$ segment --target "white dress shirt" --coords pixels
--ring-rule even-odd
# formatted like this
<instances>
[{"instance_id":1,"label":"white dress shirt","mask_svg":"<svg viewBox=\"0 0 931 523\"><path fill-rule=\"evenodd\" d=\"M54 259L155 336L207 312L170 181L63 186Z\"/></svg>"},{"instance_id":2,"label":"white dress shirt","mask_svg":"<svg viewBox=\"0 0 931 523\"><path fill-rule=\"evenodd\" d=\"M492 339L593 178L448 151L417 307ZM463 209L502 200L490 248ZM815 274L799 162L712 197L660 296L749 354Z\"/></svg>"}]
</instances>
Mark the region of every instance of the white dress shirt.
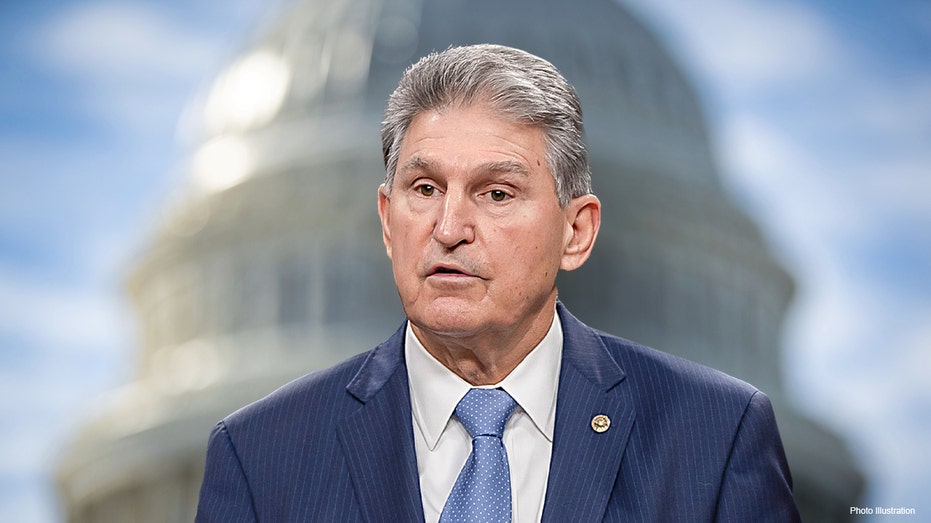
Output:
<instances>
[{"instance_id":1,"label":"white dress shirt","mask_svg":"<svg viewBox=\"0 0 931 523\"><path fill-rule=\"evenodd\" d=\"M505 427L503 438L509 462L512 496L512 523L538 523L541 519L550 463L555 422L556 400L563 342L561 325L554 309L554 318L549 330L543 339L508 376L499 383L486 388L503 388L519 404ZM447 368L429 354L407 323L405 353L409 377L415 446L423 505L426 523L436 523L459 474L472 449L471 437L453 413L458 402L472 386Z\"/></svg>"}]
</instances>

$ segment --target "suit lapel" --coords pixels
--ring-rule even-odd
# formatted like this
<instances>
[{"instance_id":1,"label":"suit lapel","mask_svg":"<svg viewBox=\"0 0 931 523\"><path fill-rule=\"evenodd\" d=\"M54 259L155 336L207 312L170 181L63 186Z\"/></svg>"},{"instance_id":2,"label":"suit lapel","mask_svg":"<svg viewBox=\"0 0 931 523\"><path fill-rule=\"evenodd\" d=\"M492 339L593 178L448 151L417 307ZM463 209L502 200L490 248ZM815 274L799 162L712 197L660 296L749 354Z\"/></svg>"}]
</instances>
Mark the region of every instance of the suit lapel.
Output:
<instances>
[{"instance_id":1,"label":"suit lapel","mask_svg":"<svg viewBox=\"0 0 931 523\"><path fill-rule=\"evenodd\" d=\"M562 323L564 336L563 357L558 390L554 442L542 521L598 521L602 519L615 482L635 417L629 390L624 380L625 375L595 332L574 318L562 305L558 304L557 309ZM609 429L597 433L592 427L592 419L601 413L610 419Z\"/></svg>"},{"instance_id":2,"label":"suit lapel","mask_svg":"<svg viewBox=\"0 0 931 523\"><path fill-rule=\"evenodd\" d=\"M364 404L359 409L348 414L339 427L339 437L365 521L424 521L414 447L412 422L407 371L403 358L403 342L404 326L397 333L371 353L346 389Z\"/></svg>"}]
</instances>

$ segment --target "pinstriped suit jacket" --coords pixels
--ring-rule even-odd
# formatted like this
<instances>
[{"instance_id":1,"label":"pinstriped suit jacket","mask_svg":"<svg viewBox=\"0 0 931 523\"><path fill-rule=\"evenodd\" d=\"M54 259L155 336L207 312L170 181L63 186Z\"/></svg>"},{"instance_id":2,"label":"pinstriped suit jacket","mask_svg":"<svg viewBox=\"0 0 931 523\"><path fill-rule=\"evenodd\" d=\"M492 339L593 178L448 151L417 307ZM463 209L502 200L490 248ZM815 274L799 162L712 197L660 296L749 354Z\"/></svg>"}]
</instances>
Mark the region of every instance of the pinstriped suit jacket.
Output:
<instances>
[{"instance_id":1,"label":"pinstriped suit jacket","mask_svg":"<svg viewBox=\"0 0 931 523\"><path fill-rule=\"evenodd\" d=\"M558 388L555 437L542 520L554 522L636 521L687 522L783 522L800 521L791 493L791 479L770 402L762 392L723 373L593 330L574 318L561 304L557 306L564 332L563 360ZM197 522L350 522L423 522L423 517L414 445L407 372L403 355L404 327L381 345L332 368L305 376L220 421L211 434L197 515ZM598 434L589 425L596 414L606 414L611 421L609 430Z\"/></svg>"}]
</instances>

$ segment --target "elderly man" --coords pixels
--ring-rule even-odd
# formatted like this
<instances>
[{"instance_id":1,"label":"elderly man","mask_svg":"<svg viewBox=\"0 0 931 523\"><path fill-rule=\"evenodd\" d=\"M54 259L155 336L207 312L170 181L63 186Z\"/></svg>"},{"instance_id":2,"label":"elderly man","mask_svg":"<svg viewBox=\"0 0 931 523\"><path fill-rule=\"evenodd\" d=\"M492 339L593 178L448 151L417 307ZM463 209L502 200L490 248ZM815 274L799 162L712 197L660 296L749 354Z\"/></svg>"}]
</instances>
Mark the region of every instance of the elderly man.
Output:
<instances>
[{"instance_id":1,"label":"elderly man","mask_svg":"<svg viewBox=\"0 0 931 523\"><path fill-rule=\"evenodd\" d=\"M480 44L428 55L407 70L388 102L381 135L387 176L378 191L378 208L385 245L407 321L388 341L335 367L305 376L219 422L211 435L197 521L556 521L798 521L788 469L769 400L752 386L708 368L590 329L557 302L556 272L579 268L591 253L600 225L600 201L592 194L579 100L574 90L550 63L520 50Z\"/></svg>"}]
</instances>

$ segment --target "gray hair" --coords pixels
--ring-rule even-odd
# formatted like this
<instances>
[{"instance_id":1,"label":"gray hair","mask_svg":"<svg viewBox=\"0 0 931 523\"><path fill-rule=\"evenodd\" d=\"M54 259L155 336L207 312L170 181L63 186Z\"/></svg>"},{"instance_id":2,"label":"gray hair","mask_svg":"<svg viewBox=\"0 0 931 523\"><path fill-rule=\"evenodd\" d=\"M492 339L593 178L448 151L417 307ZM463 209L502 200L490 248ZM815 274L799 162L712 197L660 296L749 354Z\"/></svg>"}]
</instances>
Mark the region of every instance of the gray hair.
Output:
<instances>
[{"instance_id":1,"label":"gray hair","mask_svg":"<svg viewBox=\"0 0 931 523\"><path fill-rule=\"evenodd\" d=\"M498 45L482 44L463 47L452 47L440 53L430 53L408 68L403 74L397 88L388 99L381 131L383 152L386 171L385 186L389 194L394 179L402 141L414 117L423 112L455 105L466 107L474 103L484 103L515 121L539 127L544 131L547 163L555 179L557 198L563 208L573 198L591 193L591 177L587 151L584 142L581 104L575 90L551 63L525 51Z\"/></svg>"}]
</instances>

